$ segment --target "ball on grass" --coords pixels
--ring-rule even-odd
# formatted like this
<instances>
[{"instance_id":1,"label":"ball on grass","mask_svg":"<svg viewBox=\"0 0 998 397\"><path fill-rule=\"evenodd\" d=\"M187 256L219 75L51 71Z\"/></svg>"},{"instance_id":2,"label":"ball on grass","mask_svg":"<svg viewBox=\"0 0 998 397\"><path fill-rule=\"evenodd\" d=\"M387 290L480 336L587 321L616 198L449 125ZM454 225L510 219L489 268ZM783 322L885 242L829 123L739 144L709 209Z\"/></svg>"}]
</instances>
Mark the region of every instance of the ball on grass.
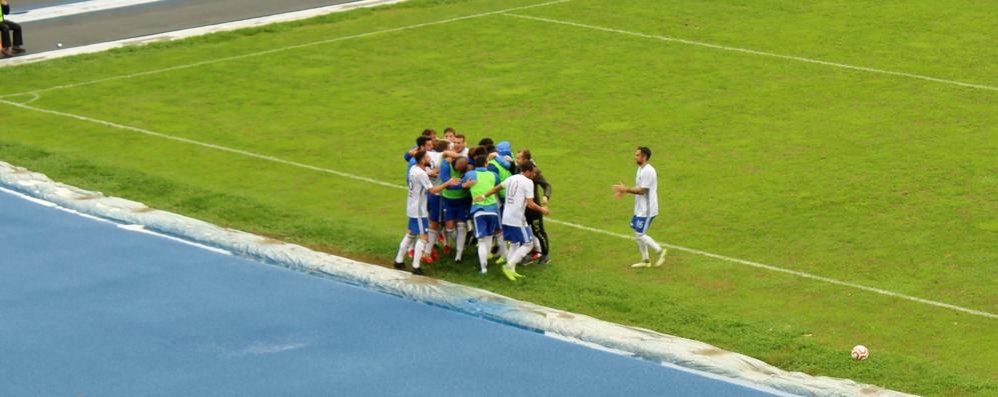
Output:
<instances>
[{"instance_id":1,"label":"ball on grass","mask_svg":"<svg viewBox=\"0 0 998 397\"><path fill-rule=\"evenodd\" d=\"M869 356L869 350L865 346L861 345L857 345L851 350L851 355L854 360L866 360Z\"/></svg>"}]
</instances>

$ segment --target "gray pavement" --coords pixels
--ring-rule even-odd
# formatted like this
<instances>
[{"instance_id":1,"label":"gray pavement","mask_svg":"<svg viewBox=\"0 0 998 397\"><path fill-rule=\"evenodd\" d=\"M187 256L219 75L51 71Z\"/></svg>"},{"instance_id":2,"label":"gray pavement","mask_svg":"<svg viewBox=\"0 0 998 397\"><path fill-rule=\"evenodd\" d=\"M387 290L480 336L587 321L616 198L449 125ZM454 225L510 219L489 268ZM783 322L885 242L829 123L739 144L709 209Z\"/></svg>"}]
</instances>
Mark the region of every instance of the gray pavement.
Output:
<instances>
[{"instance_id":1,"label":"gray pavement","mask_svg":"<svg viewBox=\"0 0 998 397\"><path fill-rule=\"evenodd\" d=\"M57 50L57 42L67 48L222 23L357 1L353 0L168 0L154 3L33 22L22 23L28 54ZM12 12L7 18L17 23L17 13L36 8L64 4L74 2L63 0L11 0Z\"/></svg>"}]
</instances>

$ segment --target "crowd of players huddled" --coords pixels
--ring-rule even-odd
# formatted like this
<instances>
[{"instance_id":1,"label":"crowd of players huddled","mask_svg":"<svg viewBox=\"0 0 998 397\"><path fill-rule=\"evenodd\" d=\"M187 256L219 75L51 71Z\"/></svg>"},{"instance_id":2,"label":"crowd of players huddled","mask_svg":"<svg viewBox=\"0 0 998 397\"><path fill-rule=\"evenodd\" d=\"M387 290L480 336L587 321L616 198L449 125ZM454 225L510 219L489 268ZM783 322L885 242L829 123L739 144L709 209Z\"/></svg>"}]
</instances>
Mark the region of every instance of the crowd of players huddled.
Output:
<instances>
[{"instance_id":1,"label":"crowd of players huddled","mask_svg":"<svg viewBox=\"0 0 998 397\"><path fill-rule=\"evenodd\" d=\"M452 254L455 263L463 263L465 248L477 246L479 272L486 274L490 260L501 266L502 273L512 281L525 277L515 271L518 264L534 262L542 264L550 263L548 237L543 224L543 216L549 212L546 206L551 194L551 187L541 174L528 149L514 151L507 140L496 143L491 138L482 138L475 147L468 147L466 137L447 127L441 140L435 130L427 129L417 138L415 146L403 155L408 167L406 178L408 189L407 206L408 230L401 242L395 261L395 268L405 269L405 256L411 257L411 269L414 274L424 274L422 264L430 264Z\"/></svg>"}]
</instances>

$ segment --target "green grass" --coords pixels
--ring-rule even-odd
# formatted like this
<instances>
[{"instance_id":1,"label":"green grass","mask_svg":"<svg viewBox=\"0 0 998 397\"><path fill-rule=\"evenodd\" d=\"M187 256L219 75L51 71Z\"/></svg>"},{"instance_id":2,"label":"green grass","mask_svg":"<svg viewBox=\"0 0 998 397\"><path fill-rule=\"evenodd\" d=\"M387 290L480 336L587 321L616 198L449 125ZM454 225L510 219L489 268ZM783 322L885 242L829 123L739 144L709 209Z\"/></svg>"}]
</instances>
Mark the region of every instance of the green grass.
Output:
<instances>
[{"instance_id":1,"label":"green grass","mask_svg":"<svg viewBox=\"0 0 998 397\"><path fill-rule=\"evenodd\" d=\"M660 180L661 215L649 234L666 242L990 312L998 312L998 128L998 92L691 46L498 15L482 17L43 93L31 106L81 115L401 184L405 167L400 158L422 128L454 126L475 140L485 136L511 140L517 148L530 147L554 187L553 218L628 234L631 200L613 200L609 185L634 180L633 148L651 145ZM762 359L785 369L852 379L924 395L998 396L998 321L677 251L662 269L634 271L626 266L638 255L633 242L550 223L555 265L525 271L530 278L513 286L496 273L480 278L471 267L447 263L430 266L430 275L545 305L700 340ZM0 158L66 182L221 224L387 265L405 228L403 191L0 103ZM998 30L981 2L722 2L635 0L577 0L516 13L994 86L998 84ZM1 69L5 79L0 95L133 73L535 3L531 1L416 1L384 9L356 11L300 22ZM847 352L859 342L872 348L870 361L851 362Z\"/></svg>"}]
</instances>

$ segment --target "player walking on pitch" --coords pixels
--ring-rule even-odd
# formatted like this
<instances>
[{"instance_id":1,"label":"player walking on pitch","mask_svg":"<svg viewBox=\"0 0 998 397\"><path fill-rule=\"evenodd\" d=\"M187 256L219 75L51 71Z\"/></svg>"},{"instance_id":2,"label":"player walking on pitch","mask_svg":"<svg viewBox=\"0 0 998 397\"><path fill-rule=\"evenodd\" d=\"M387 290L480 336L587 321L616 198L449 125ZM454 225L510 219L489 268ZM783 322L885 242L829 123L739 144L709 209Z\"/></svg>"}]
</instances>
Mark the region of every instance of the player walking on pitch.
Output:
<instances>
[{"instance_id":1,"label":"player walking on pitch","mask_svg":"<svg viewBox=\"0 0 998 397\"><path fill-rule=\"evenodd\" d=\"M628 187L621 183L612 186L615 196L620 198L627 194L635 194L634 214L631 221L631 227L635 232L638 247L643 260L630 266L634 268L652 267L649 255L649 247L659 254L654 266L659 267L664 263L667 250L661 246L646 234L651 223L658 214L657 179L657 174L654 167L650 164L651 150L646 147L638 147L635 153L635 160L638 167L635 187Z\"/></svg>"},{"instance_id":2,"label":"player walking on pitch","mask_svg":"<svg viewBox=\"0 0 998 397\"><path fill-rule=\"evenodd\" d=\"M438 193L450 186L460 184L460 178L452 178L437 186L433 186L429 176L425 170L430 159L426 151L420 150L415 153L413 157L415 164L410 169L408 175L408 189L407 204L408 230L401 242L395 261L395 267L399 269L405 269L403 261L407 250L412 241L417 238L412 265L412 274L423 274L420 263L428 242L429 215L427 205L428 193Z\"/></svg>"}]
</instances>

